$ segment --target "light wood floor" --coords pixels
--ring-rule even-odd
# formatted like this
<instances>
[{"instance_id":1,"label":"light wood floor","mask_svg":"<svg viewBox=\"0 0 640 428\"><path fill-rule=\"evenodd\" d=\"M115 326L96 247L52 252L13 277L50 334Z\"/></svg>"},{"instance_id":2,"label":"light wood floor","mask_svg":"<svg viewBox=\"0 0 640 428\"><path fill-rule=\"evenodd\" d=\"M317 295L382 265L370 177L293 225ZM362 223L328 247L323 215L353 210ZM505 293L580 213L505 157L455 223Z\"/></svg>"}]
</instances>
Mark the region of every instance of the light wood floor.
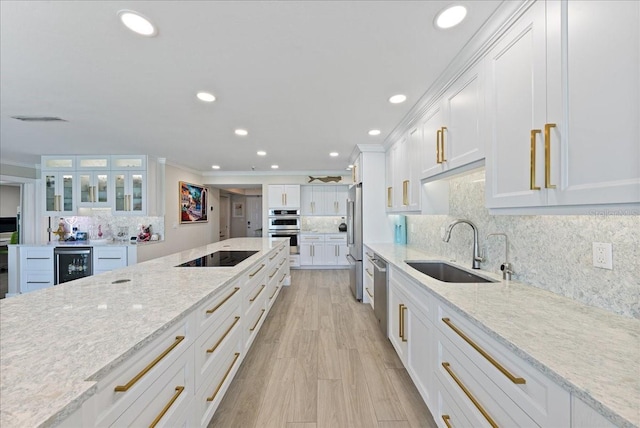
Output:
<instances>
[{"instance_id":1,"label":"light wood floor","mask_svg":"<svg viewBox=\"0 0 640 428\"><path fill-rule=\"evenodd\" d=\"M347 270L292 270L292 285L283 289L212 420L209 427L235 427L320 428L361 427L365 428L436 427L434 420L397 356L390 342L379 330L370 306L356 302L351 295Z\"/></svg>"}]
</instances>

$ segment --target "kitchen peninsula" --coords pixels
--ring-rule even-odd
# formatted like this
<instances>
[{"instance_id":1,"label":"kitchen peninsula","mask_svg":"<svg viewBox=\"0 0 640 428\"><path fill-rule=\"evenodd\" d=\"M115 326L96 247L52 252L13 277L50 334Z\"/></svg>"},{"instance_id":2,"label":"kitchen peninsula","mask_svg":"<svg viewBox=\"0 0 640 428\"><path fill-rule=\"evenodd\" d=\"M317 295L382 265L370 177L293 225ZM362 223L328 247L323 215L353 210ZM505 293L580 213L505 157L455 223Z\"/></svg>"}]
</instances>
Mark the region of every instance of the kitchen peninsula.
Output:
<instances>
[{"instance_id":1,"label":"kitchen peninsula","mask_svg":"<svg viewBox=\"0 0 640 428\"><path fill-rule=\"evenodd\" d=\"M0 426L76 426L150 424L154 418L164 424L207 425L283 285L289 280L288 239L240 238L215 243L1 301L0 372L2 405L0 411ZM232 267L175 267L220 251L252 251L256 253Z\"/></svg>"}]
</instances>

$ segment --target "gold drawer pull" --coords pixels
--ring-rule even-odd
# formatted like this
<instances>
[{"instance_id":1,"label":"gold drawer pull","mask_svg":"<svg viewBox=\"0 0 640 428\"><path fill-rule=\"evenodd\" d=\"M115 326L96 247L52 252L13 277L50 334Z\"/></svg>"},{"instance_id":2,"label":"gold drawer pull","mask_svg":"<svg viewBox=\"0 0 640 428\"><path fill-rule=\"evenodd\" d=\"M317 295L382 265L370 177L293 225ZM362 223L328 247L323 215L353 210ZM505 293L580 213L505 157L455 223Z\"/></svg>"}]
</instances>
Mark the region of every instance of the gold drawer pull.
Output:
<instances>
[{"instance_id":1,"label":"gold drawer pull","mask_svg":"<svg viewBox=\"0 0 640 428\"><path fill-rule=\"evenodd\" d=\"M472 402L475 406L485 418L490 425L495 428L498 428L498 426L486 411L477 400L460 380L453 372L450 367L450 363L446 362L442 362L442 365L444 368Z\"/></svg>"},{"instance_id":2,"label":"gold drawer pull","mask_svg":"<svg viewBox=\"0 0 640 428\"><path fill-rule=\"evenodd\" d=\"M406 325L404 317L404 311L408 309L408 307L407 306L403 304L401 310L400 309L400 314L402 322L402 333L401 337L403 342L407 342L408 340L405 336L405 329Z\"/></svg>"},{"instance_id":3,"label":"gold drawer pull","mask_svg":"<svg viewBox=\"0 0 640 428\"><path fill-rule=\"evenodd\" d=\"M557 124L549 123L545 125L544 129L545 149L545 188L555 189L556 185L551 184L551 175L550 171L551 159L551 137L550 132L551 128L555 128Z\"/></svg>"},{"instance_id":4,"label":"gold drawer pull","mask_svg":"<svg viewBox=\"0 0 640 428\"><path fill-rule=\"evenodd\" d=\"M367 288L366 287L367 294L372 298L374 297L371 293L369 289Z\"/></svg>"},{"instance_id":5,"label":"gold drawer pull","mask_svg":"<svg viewBox=\"0 0 640 428\"><path fill-rule=\"evenodd\" d=\"M367 269L365 269L366 273L371 277L373 277L372 273Z\"/></svg>"},{"instance_id":6,"label":"gold drawer pull","mask_svg":"<svg viewBox=\"0 0 640 428\"><path fill-rule=\"evenodd\" d=\"M286 259L282 259L280 263L279 262L279 266L280 266L285 263Z\"/></svg>"},{"instance_id":7,"label":"gold drawer pull","mask_svg":"<svg viewBox=\"0 0 640 428\"><path fill-rule=\"evenodd\" d=\"M259 317L256 322L252 328L250 328L250 331L254 331L255 330L263 315L264 315L265 309L262 309Z\"/></svg>"},{"instance_id":8,"label":"gold drawer pull","mask_svg":"<svg viewBox=\"0 0 640 428\"><path fill-rule=\"evenodd\" d=\"M186 388L183 386L177 386L175 389L175 393L171 399L167 404L162 410L160 414L156 417L152 423L151 422L150 428L154 428L162 418L177 399L184 390Z\"/></svg>"},{"instance_id":9,"label":"gold drawer pull","mask_svg":"<svg viewBox=\"0 0 640 428\"><path fill-rule=\"evenodd\" d=\"M269 297L269 301L270 300L274 297L277 292L279 288L278 286L277 286L274 291L274 293Z\"/></svg>"},{"instance_id":10,"label":"gold drawer pull","mask_svg":"<svg viewBox=\"0 0 640 428\"><path fill-rule=\"evenodd\" d=\"M441 416L447 428L452 428L452 425L450 423L450 416L445 414Z\"/></svg>"},{"instance_id":11,"label":"gold drawer pull","mask_svg":"<svg viewBox=\"0 0 640 428\"><path fill-rule=\"evenodd\" d=\"M212 396L205 399L209 402L214 401L214 400L222 386L223 385L232 369L240 355L240 353L235 353L235 356L230 366L227 370L221 381L216 388Z\"/></svg>"},{"instance_id":12,"label":"gold drawer pull","mask_svg":"<svg viewBox=\"0 0 640 428\"><path fill-rule=\"evenodd\" d=\"M284 273L280 281L278 282L281 283L282 283L286 277L287 276L286 273Z\"/></svg>"},{"instance_id":13,"label":"gold drawer pull","mask_svg":"<svg viewBox=\"0 0 640 428\"><path fill-rule=\"evenodd\" d=\"M277 258L278 253L274 254L273 256L269 257L269 261L273 260L276 256Z\"/></svg>"},{"instance_id":14,"label":"gold drawer pull","mask_svg":"<svg viewBox=\"0 0 640 428\"><path fill-rule=\"evenodd\" d=\"M148 372L160 361L176 347L179 343L185 339L185 336L176 336L174 343L161 354L157 357L148 365L125 385L119 385L114 388L115 392L124 392L129 389Z\"/></svg>"},{"instance_id":15,"label":"gold drawer pull","mask_svg":"<svg viewBox=\"0 0 640 428\"><path fill-rule=\"evenodd\" d=\"M530 131L530 137L531 143L530 152L530 190L540 190L540 186L536 186L535 169L536 171L536 135L542 131L534 129Z\"/></svg>"},{"instance_id":16,"label":"gold drawer pull","mask_svg":"<svg viewBox=\"0 0 640 428\"><path fill-rule=\"evenodd\" d=\"M213 353L234 327L238 322L241 318L237 316L236 315L235 320L232 324L226 331L223 335L216 343L212 348L206 350L207 353Z\"/></svg>"},{"instance_id":17,"label":"gold drawer pull","mask_svg":"<svg viewBox=\"0 0 640 428\"><path fill-rule=\"evenodd\" d=\"M231 294L230 294L223 300L219 303L213 308L206 311L206 314L211 314L213 313L219 308L232 297L235 293L239 291L240 289L239 287L235 287Z\"/></svg>"},{"instance_id":18,"label":"gold drawer pull","mask_svg":"<svg viewBox=\"0 0 640 428\"><path fill-rule=\"evenodd\" d=\"M255 271L251 274L250 273L249 277L252 277L256 275L265 265L266 264L261 264L261 266Z\"/></svg>"},{"instance_id":19,"label":"gold drawer pull","mask_svg":"<svg viewBox=\"0 0 640 428\"><path fill-rule=\"evenodd\" d=\"M275 276L278 270L277 267L271 275L269 275L269 279L273 278L273 276Z\"/></svg>"},{"instance_id":20,"label":"gold drawer pull","mask_svg":"<svg viewBox=\"0 0 640 428\"><path fill-rule=\"evenodd\" d=\"M261 285L260 289L256 295L252 298L249 299L250 302L252 302L256 300L259 295L264 289L267 286L264 284L262 285Z\"/></svg>"},{"instance_id":21,"label":"gold drawer pull","mask_svg":"<svg viewBox=\"0 0 640 428\"><path fill-rule=\"evenodd\" d=\"M492 357L471 339L467 336L457 327L451 322L449 318L442 318L442 321L446 324L464 340L470 345L486 359L495 367L501 372L515 384L525 384L526 380L523 378L517 377L512 374Z\"/></svg>"},{"instance_id":22,"label":"gold drawer pull","mask_svg":"<svg viewBox=\"0 0 640 428\"><path fill-rule=\"evenodd\" d=\"M403 342L407 340L404 339L404 321L403 312L406 307L404 304L399 304L399 336L402 340Z\"/></svg>"}]
</instances>

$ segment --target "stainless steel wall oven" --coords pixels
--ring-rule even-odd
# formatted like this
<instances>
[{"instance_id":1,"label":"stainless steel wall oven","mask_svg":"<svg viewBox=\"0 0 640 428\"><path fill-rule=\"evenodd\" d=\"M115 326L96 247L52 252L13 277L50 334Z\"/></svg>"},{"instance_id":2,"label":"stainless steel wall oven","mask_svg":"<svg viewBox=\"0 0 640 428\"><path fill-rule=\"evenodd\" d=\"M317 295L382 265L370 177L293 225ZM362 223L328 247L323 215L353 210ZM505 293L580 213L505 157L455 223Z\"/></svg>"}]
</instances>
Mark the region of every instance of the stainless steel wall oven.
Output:
<instances>
[{"instance_id":1,"label":"stainless steel wall oven","mask_svg":"<svg viewBox=\"0 0 640 428\"><path fill-rule=\"evenodd\" d=\"M268 222L269 220L269 237L282 237L290 239L290 254L300 254L299 242L300 226L300 210L289 210L271 209L269 212Z\"/></svg>"}]
</instances>

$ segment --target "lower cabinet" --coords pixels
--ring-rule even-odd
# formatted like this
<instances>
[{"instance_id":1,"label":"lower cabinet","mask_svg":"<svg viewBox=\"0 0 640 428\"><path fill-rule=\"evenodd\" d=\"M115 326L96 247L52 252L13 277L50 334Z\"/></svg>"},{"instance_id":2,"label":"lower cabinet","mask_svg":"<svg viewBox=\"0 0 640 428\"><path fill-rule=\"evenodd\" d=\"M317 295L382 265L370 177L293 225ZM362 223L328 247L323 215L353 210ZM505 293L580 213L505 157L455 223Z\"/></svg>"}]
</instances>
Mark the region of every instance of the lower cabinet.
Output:
<instances>
[{"instance_id":1,"label":"lower cabinet","mask_svg":"<svg viewBox=\"0 0 640 428\"><path fill-rule=\"evenodd\" d=\"M348 252L346 238L346 234L302 234L300 238L300 264L302 267L309 266L348 266L348 261L346 257Z\"/></svg>"},{"instance_id":2,"label":"lower cabinet","mask_svg":"<svg viewBox=\"0 0 640 428\"><path fill-rule=\"evenodd\" d=\"M279 292L289 272L288 257L288 245L274 250L246 273L222 288L215 296L208 299L175 325L128 358L126 362L99 381L96 394L83 404L81 411L75 411L61 426L99 426L207 427L265 319L268 311Z\"/></svg>"},{"instance_id":3,"label":"lower cabinet","mask_svg":"<svg viewBox=\"0 0 640 428\"><path fill-rule=\"evenodd\" d=\"M19 284L18 293L25 293L54 286L54 262L53 247L44 247L38 246L36 247L22 246L18 248L19 254L19 260L20 266L18 280Z\"/></svg>"},{"instance_id":4,"label":"lower cabinet","mask_svg":"<svg viewBox=\"0 0 640 428\"><path fill-rule=\"evenodd\" d=\"M420 284L394 267L390 267L388 305L389 338L424 401L430 409L438 425L442 427L459 426L572 426L572 417L571 394L508 349L428 291ZM598 419L584 410L589 407L580 402L573 406L573 412L596 423Z\"/></svg>"}]
</instances>

